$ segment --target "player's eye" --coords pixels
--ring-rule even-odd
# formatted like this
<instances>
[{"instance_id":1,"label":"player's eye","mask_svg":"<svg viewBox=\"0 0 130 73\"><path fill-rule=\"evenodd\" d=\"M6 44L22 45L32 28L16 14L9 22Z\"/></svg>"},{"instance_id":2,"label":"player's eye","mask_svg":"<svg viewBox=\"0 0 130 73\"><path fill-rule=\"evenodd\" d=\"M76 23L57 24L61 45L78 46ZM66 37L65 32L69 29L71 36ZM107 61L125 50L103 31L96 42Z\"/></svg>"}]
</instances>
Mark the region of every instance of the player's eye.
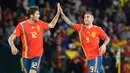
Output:
<instances>
[{"instance_id":1,"label":"player's eye","mask_svg":"<svg viewBox=\"0 0 130 73\"><path fill-rule=\"evenodd\" d=\"M84 18L89 18L89 16L85 16Z\"/></svg>"},{"instance_id":2,"label":"player's eye","mask_svg":"<svg viewBox=\"0 0 130 73\"><path fill-rule=\"evenodd\" d=\"M89 16L85 17L88 18L89 18Z\"/></svg>"}]
</instances>

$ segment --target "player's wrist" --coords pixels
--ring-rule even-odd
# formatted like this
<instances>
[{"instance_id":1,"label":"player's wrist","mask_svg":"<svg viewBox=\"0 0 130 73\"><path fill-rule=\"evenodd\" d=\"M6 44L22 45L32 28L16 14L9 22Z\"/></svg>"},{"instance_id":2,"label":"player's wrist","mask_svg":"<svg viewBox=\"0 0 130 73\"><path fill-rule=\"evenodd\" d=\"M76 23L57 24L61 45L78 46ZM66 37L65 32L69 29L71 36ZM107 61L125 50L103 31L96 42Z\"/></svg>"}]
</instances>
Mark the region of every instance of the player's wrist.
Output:
<instances>
[{"instance_id":1,"label":"player's wrist","mask_svg":"<svg viewBox=\"0 0 130 73\"><path fill-rule=\"evenodd\" d=\"M59 16L60 12L58 12L57 11L56 16Z\"/></svg>"},{"instance_id":2,"label":"player's wrist","mask_svg":"<svg viewBox=\"0 0 130 73\"><path fill-rule=\"evenodd\" d=\"M11 46L11 49L15 49L16 47L15 46Z\"/></svg>"},{"instance_id":3,"label":"player's wrist","mask_svg":"<svg viewBox=\"0 0 130 73\"><path fill-rule=\"evenodd\" d=\"M61 16L65 16L62 12L61 15Z\"/></svg>"},{"instance_id":4,"label":"player's wrist","mask_svg":"<svg viewBox=\"0 0 130 73\"><path fill-rule=\"evenodd\" d=\"M103 46L106 46L106 44L103 44Z\"/></svg>"}]
</instances>

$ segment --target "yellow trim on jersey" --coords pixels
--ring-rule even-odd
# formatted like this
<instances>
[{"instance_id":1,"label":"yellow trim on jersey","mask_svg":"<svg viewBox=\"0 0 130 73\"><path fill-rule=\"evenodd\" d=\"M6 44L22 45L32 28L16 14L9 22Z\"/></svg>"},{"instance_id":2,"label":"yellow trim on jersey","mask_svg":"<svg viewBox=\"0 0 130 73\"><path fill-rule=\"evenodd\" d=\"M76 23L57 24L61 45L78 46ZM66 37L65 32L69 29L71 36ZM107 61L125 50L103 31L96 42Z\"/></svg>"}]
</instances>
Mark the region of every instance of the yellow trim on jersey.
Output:
<instances>
[{"instance_id":1,"label":"yellow trim on jersey","mask_svg":"<svg viewBox=\"0 0 130 73\"><path fill-rule=\"evenodd\" d=\"M83 44L82 40L81 35L83 29L83 25L82 23L81 28L78 34L79 34L79 38L81 42L81 45L83 49L85 55L87 58L87 55L84 47Z\"/></svg>"},{"instance_id":2,"label":"yellow trim on jersey","mask_svg":"<svg viewBox=\"0 0 130 73\"><path fill-rule=\"evenodd\" d=\"M25 71L23 72L27 73L27 71L24 65L23 60L21 57L21 61L22 71Z\"/></svg>"},{"instance_id":3,"label":"yellow trim on jersey","mask_svg":"<svg viewBox=\"0 0 130 73\"><path fill-rule=\"evenodd\" d=\"M98 57L96 57L95 61L94 72L97 72L98 61Z\"/></svg>"},{"instance_id":4,"label":"yellow trim on jersey","mask_svg":"<svg viewBox=\"0 0 130 73\"><path fill-rule=\"evenodd\" d=\"M25 58L27 58L29 56L27 55L28 51L27 40L25 32L23 26L22 22L21 24L23 33L23 36L24 40L23 38L24 42L25 52Z\"/></svg>"}]
</instances>

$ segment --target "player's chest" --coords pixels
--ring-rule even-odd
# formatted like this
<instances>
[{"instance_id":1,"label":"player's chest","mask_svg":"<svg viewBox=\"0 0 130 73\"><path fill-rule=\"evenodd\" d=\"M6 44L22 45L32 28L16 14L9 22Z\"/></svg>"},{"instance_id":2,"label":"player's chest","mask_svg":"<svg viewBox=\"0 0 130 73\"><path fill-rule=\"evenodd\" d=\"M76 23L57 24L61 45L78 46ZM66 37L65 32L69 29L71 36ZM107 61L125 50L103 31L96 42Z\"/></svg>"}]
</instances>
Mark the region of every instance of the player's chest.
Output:
<instances>
[{"instance_id":1,"label":"player's chest","mask_svg":"<svg viewBox=\"0 0 130 73\"><path fill-rule=\"evenodd\" d=\"M93 41L98 41L99 39L98 32L95 30L83 30L83 31L81 35L84 40L84 41L88 42Z\"/></svg>"},{"instance_id":2,"label":"player's chest","mask_svg":"<svg viewBox=\"0 0 130 73\"><path fill-rule=\"evenodd\" d=\"M42 28L41 30L40 25L25 25L24 27L24 31L27 36L29 37L36 38L40 35L42 34Z\"/></svg>"},{"instance_id":3,"label":"player's chest","mask_svg":"<svg viewBox=\"0 0 130 73\"><path fill-rule=\"evenodd\" d=\"M95 38L99 35L98 34L97 30L92 30L84 29L82 32L82 36L84 37Z\"/></svg>"}]
</instances>

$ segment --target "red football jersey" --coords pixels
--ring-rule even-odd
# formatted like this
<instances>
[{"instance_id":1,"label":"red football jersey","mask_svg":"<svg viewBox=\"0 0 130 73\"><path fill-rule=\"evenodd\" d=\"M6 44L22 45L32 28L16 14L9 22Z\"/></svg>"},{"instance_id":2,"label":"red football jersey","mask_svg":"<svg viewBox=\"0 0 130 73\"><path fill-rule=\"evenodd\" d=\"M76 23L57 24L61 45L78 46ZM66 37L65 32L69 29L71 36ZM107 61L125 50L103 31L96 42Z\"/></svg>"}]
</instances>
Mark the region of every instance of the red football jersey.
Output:
<instances>
[{"instance_id":1,"label":"red football jersey","mask_svg":"<svg viewBox=\"0 0 130 73\"><path fill-rule=\"evenodd\" d=\"M82 47L84 51L85 55L88 60L92 59L98 56L102 56L101 51L100 53L99 48L100 38L103 40L107 39L108 37L105 32L104 32L102 28L99 27L94 25L90 28L87 28L86 25L80 24L74 24L74 29L79 33L79 37L82 44Z\"/></svg>"},{"instance_id":2,"label":"red football jersey","mask_svg":"<svg viewBox=\"0 0 130 73\"><path fill-rule=\"evenodd\" d=\"M25 58L32 58L36 56L42 56L43 50L43 32L48 29L48 24L40 20L38 21L34 24L31 24L26 21L24 21L18 24L13 34L14 34L18 37L21 37L22 45L22 57Z\"/></svg>"}]
</instances>

